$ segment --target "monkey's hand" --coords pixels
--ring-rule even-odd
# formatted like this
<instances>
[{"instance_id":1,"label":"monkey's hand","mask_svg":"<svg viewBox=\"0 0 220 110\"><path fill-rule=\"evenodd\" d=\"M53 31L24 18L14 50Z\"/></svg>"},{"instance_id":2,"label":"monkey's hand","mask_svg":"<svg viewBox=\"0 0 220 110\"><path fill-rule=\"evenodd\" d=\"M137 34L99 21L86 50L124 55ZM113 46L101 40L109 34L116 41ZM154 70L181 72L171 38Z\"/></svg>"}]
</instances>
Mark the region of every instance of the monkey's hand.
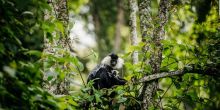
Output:
<instances>
[{"instance_id":1,"label":"monkey's hand","mask_svg":"<svg viewBox=\"0 0 220 110\"><path fill-rule=\"evenodd\" d=\"M112 75L114 76L118 76L118 73L120 73L116 70L112 70Z\"/></svg>"}]
</instances>

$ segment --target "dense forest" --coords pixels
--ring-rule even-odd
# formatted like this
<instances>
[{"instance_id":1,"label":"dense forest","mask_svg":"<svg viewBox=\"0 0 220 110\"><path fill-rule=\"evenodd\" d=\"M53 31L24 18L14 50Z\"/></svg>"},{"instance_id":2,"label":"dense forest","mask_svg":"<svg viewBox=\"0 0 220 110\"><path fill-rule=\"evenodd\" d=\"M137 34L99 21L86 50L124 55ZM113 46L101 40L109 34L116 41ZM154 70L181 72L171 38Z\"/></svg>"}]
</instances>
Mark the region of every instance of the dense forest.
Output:
<instances>
[{"instance_id":1,"label":"dense forest","mask_svg":"<svg viewBox=\"0 0 220 110\"><path fill-rule=\"evenodd\" d=\"M34 109L59 110L97 110L101 109L114 110L216 110L220 109L220 7L220 0L0 0L0 110L30 110ZM121 77L127 81L124 85L118 85L108 88L96 89L93 85L95 80L87 82L88 75L104 58L113 52L125 61L122 68L118 70L117 77Z\"/></svg>"}]
</instances>

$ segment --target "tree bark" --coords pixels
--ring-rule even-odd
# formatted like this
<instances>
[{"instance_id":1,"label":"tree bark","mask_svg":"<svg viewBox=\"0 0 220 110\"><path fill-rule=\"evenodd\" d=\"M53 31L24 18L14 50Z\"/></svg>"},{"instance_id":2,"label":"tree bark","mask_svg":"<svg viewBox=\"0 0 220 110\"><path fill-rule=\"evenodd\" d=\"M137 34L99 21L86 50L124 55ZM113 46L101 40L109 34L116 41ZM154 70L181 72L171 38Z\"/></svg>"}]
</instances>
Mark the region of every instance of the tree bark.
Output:
<instances>
[{"instance_id":1,"label":"tree bark","mask_svg":"<svg viewBox=\"0 0 220 110\"><path fill-rule=\"evenodd\" d=\"M140 3L139 7L140 25L141 32L142 36L141 34L142 38L142 42L146 42L147 45L147 39L151 38L153 35L153 23L151 11L150 4L151 4L151 0L144 0ZM147 51L147 48L144 48L144 51Z\"/></svg>"},{"instance_id":2,"label":"tree bark","mask_svg":"<svg viewBox=\"0 0 220 110\"><path fill-rule=\"evenodd\" d=\"M138 45L137 28L137 22L136 18L137 18L136 16L138 8L137 3L137 1L135 0L129 0L130 8L131 12L130 13L130 19L131 31L131 35L130 39L131 41L131 45L136 46ZM138 62L138 51L134 50L134 52L132 54L132 58L133 64L137 64Z\"/></svg>"},{"instance_id":3,"label":"tree bark","mask_svg":"<svg viewBox=\"0 0 220 110\"><path fill-rule=\"evenodd\" d=\"M61 54L56 51L56 46L61 46L63 50L64 50L69 53L70 51L69 43L71 42L69 36L69 32L67 29L69 19L67 3L67 0L58 0L56 1L52 0L48 3L51 3L53 11L54 11L54 15L51 14L51 16L55 16L60 22L62 22L64 28L64 32L60 32L54 32L54 36L58 33L59 37L59 40L57 41L56 42L54 38L53 40L54 40L51 44L45 37L45 44L44 53L49 54L51 54L57 57L64 57L65 53ZM50 70L54 75L53 80L48 83L50 84L45 84L44 87L50 92L56 94L68 94L69 86L70 88L69 74L66 74L64 80L60 80L57 76L57 74L55 71L56 66L59 66L55 64ZM47 73L45 70L44 79L47 80L48 76L47 77ZM68 68L63 65L61 68L64 70ZM54 84L52 83L57 82ZM45 18L47 16L46 14Z\"/></svg>"},{"instance_id":4,"label":"tree bark","mask_svg":"<svg viewBox=\"0 0 220 110\"><path fill-rule=\"evenodd\" d=\"M144 78L139 79L137 83L140 83L152 81L160 78L170 77L171 76L182 75L186 73L195 74L209 75L210 76L220 77L220 69L217 67L220 65L206 65L202 67L201 66L191 65L192 66L187 66L184 68L179 70L167 72L163 72L157 73L143 77Z\"/></svg>"},{"instance_id":5,"label":"tree bark","mask_svg":"<svg viewBox=\"0 0 220 110\"><path fill-rule=\"evenodd\" d=\"M152 29L153 31L153 23L150 8L151 1L149 0L143 0L139 5L139 11L140 21L140 25L142 40L145 44L142 51L146 54L149 50L150 38L152 38L153 34ZM143 85L142 89L140 93L139 98L142 102L142 109L148 109L149 106L154 104L151 104L156 85L156 82L145 82ZM144 56L143 63L144 61L144 65L149 65L149 59Z\"/></svg>"},{"instance_id":6,"label":"tree bark","mask_svg":"<svg viewBox=\"0 0 220 110\"><path fill-rule=\"evenodd\" d=\"M60 38L58 42L63 48L65 50L69 53L70 51L70 49L68 45L70 42L69 33L67 29L68 24L69 20L68 8L67 1L68 0L58 0L56 4L57 19L62 22L62 23L64 27L64 33L63 35L60 31ZM68 78L69 78L69 74L66 74L64 80L59 82L57 85L57 90L54 91L55 94L68 94L68 91L70 87L70 82ZM63 69L67 69L68 68L63 65ZM65 54L61 55L64 56L64 55Z\"/></svg>"},{"instance_id":7,"label":"tree bark","mask_svg":"<svg viewBox=\"0 0 220 110\"><path fill-rule=\"evenodd\" d=\"M170 5L170 4L169 0L161 0L159 5L159 9L157 17L154 22L153 20L152 22L150 11L150 1L148 0L144 0L140 5L140 15L141 21L142 37L142 41L145 42L144 52L150 51L150 56L149 63L152 69L152 70L151 74L155 74L160 72L160 68L162 60L162 51L163 47L161 43L161 41L163 38L165 34L164 29L164 27L168 19L168 9ZM158 82L157 80L154 80L147 83L144 83L140 96L140 97L142 100L142 109L148 109L153 106L156 105L154 100L153 99L154 96L157 90ZM157 24L153 26L152 25L152 24ZM153 28L153 34L152 32L151 28L152 30ZM149 39L148 37L149 35Z\"/></svg>"}]
</instances>

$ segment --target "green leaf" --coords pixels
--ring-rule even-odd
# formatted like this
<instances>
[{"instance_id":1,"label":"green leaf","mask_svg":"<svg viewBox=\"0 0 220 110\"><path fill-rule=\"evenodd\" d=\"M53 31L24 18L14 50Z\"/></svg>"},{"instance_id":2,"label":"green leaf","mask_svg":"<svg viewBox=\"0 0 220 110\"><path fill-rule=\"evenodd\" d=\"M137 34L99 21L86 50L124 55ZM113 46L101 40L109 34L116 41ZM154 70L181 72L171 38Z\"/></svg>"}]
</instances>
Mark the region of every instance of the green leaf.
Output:
<instances>
[{"instance_id":1,"label":"green leaf","mask_svg":"<svg viewBox=\"0 0 220 110\"><path fill-rule=\"evenodd\" d=\"M73 63L76 67L77 70L78 68L80 72L84 70L84 65L75 57L73 57L72 60Z\"/></svg>"},{"instance_id":2,"label":"green leaf","mask_svg":"<svg viewBox=\"0 0 220 110\"><path fill-rule=\"evenodd\" d=\"M42 53L43 52L36 50L32 50L25 52L25 54L32 55L40 57Z\"/></svg>"},{"instance_id":3,"label":"green leaf","mask_svg":"<svg viewBox=\"0 0 220 110\"><path fill-rule=\"evenodd\" d=\"M53 79L53 76L48 76L47 81L49 81Z\"/></svg>"},{"instance_id":4,"label":"green leaf","mask_svg":"<svg viewBox=\"0 0 220 110\"><path fill-rule=\"evenodd\" d=\"M53 41L53 37L51 33L47 32L46 34L47 40L48 38L51 43Z\"/></svg>"},{"instance_id":5,"label":"green leaf","mask_svg":"<svg viewBox=\"0 0 220 110\"><path fill-rule=\"evenodd\" d=\"M56 23L55 21L55 24L57 28L62 34L63 37L64 35L64 27L62 22L57 21Z\"/></svg>"},{"instance_id":6,"label":"green leaf","mask_svg":"<svg viewBox=\"0 0 220 110\"><path fill-rule=\"evenodd\" d=\"M120 97L118 101L118 103L122 103L128 100L126 99L128 98L122 97Z\"/></svg>"},{"instance_id":7,"label":"green leaf","mask_svg":"<svg viewBox=\"0 0 220 110\"><path fill-rule=\"evenodd\" d=\"M135 97L135 92L130 92L131 96Z\"/></svg>"},{"instance_id":8,"label":"green leaf","mask_svg":"<svg viewBox=\"0 0 220 110\"><path fill-rule=\"evenodd\" d=\"M101 98L100 100L100 95L99 94L95 94L95 98L97 103L100 102L102 102Z\"/></svg>"},{"instance_id":9,"label":"green leaf","mask_svg":"<svg viewBox=\"0 0 220 110\"><path fill-rule=\"evenodd\" d=\"M69 99L68 102L69 103L74 106L79 106L77 102L76 102L71 99Z\"/></svg>"},{"instance_id":10,"label":"green leaf","mask_svg":"<svg viewBox=\"0 0 220 110\"><path fill-rule=\"evenodd\" d=\"M60 71L59 78L62 80L64 80L65 76L66 76L65 73L61 72Z\"/></svg>"},{"instance_id":11,"label":"green leaf","mask_svg":"<svg viewBox=\"0 0 220 110\"><path fill-rule=\"evenodd\" d=\"M15 77L15 75L16 71L12 68L8 66L4 66L3 69L7 74L8 72L8 75L12 76L10 77Z\"/></svg>"},{"instance_id":12,"label":"green leaf","mask_svg":"<svg viewBox=\"0 0 220 110\"><path fill-rule=\"evenodd\" d=\"M84 69L84 65L80 62L78 62L78 66L80 71L83 71Z\"/></svg>"},{"instance_id":13,"label":"green leaf","mask_svg":"<svg viewBox=\"0 0 220 110\"><path fill-rule=\"evenodd\" d=\"M29 15L33 16L34 15L33 12L29 11L25 11L21 14L24 15Z\"/></svg>"},{"instance_id":14,"label":"green leaf","mask_svg":"<svg viewBox=\"0 0 220 110\"><path fill-rule=\"evenodd\" d=\"M1 42L0 45L0 53L4 54L5 52L4 53L5 49L5 48L3 44Z\"/></svg>"}]
</instances>

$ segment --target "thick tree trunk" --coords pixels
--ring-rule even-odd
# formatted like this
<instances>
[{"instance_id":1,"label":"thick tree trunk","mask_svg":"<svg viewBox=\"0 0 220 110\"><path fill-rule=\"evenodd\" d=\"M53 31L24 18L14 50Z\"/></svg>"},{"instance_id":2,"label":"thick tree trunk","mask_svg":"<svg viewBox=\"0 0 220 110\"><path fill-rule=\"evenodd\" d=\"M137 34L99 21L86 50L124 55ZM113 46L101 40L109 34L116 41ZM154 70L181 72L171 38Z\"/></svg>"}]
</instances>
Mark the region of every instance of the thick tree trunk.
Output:
<instances>
[{"instance_id":1,"label":"thick tree trunk","mask_svg":"<svg viewBox=\"0 0 220 110\"><path fill-rule=\"evenodd\" d=\"M150 0L143 0L139 5L139 10L140 22L142 38L142 42L146 43L145 44L143 48L143 52L145 53L149 52L150 40L152 38L153 34L152 29L153 31L153 23L151 14L150 10L150 6L151 2ZM141 92L140 96L139 94L139 99L143 100L142 101L142 109L148 109L148 107L153 105L153 96L156 90L157 84L156 82L145 82L143 85ZM144 61L145 65L149 65L149 59L146 58L146 56L143 57L145 57L143 63Z\"/></svg>"},{"instance_id":2,"label":"thick tree trunk","mask_svg":"<svg viewBox=\"0 0 220 110\"><path fill-rule=\"evenodd\" d=\"M147 39L150 39L153 35L152 36L153 32L153 23L151 9L150 11L151 7L150 9L151 0L144 0L139 4L139 8L140 24L142 37L142 41L145 42L147 42ZM146 49L143 51L147 51L147 48L143 48Z\"/></svg>"},{"instance_id":3,"label":"thick tree trunk","mask_svg":"<svg viewBox=\"0 0 220 110\"><path fill-rule=\"evenodd\" d=\"M60 46L62 46L64 50L68 51L69 53L70 47L69 49L68 43L70 43L70 39L68 35L69 35L67 28L69 20L68 9L67 4L67 0L58 0L56 4L57 19L62 22L62 23L64 27L64 33L59 32L60 34L60 38L58 42ZM56 94L68 94L68 91L70 87L70 81L68 80L69 76L69 74L66 74L64 80L63 80L59 82L58 81L57 88L54 92ZM61 68L66 69L68 68L64 66ZM63 54L62 56L64 56Z\"/></svg>"},{"instance_id":4,"label":"thick tree trunk","mask_svg":"<svg viewBox=\"0 0 220 110\"><path fill-rule=\"evenodd\" d=\"M140 5L140 17L141 21L142 37L142 41L145 42L144 52L150 52L150 56L149 63L152 69L151 73L153 74L158 73L160 72L160 68L162 60L162 51L163 47L161 43L161 41L164 37L165 34L164 27L168 19L168 9L170 5L169 0L161 0L160 2L158 14L157 19L156 17L155 21L152 21L150 11L150 1L148 0L144 0ZM141 92L140 98L142 99L142 109L148 109L153 106L156 105L154 100L153 98L157 90L158 83L157 80L152 81L147 83L144 83L143 88ZM154 25L154 26L151 24L160 24L158 25ZM145 63L148 64L148 62ZM152 32L153 30L153 34Z\"/></svg>"},{"instance_id":5,"label":"thick tree trunk","mask_svg":"<svg viewBox=\"0 0 220 110\"><path fill-rule=\"evenodd\" d=\"M51 54L57 57L63 57L65 53L61 54L56 51L56 46L61 46L63 50L67 51L65 52L70 52L69 42L70 43L69 33L67 29L69 19L67 3L67 0L60 0L54 1L56 0L51 0L51 1L47 3L51 3L52 9L53 7L54 13L55 15L48 15L50 16L55 16L58 20L62 22L64 28L64 32L58 32L54 32L54 36L58 33L59 37L59 40L57 41L54 40L53 42L49 42L48 39L45 38L45 44L44 53L49 54ZM52 81L49 82L49 84L45 84L44 87L45 88L52 93L57 94L68 94L68 92L70 85L69 78L68 80L69 74L66 74L65 78L62 80L60 80L57 76L57 72L56 74L55 69L57 65L55 64L49 71L45 71L44 78L46 81L48 77L48 74L52 73L54 77L53 77ZM68 68L64 66L60 67L64 70ZM49 17L46 15L45 14L45 18ZM55 82L57 83L54 83Z\"/></svg>"},{"instance_id":6,"label":"thick tree trunk","mask_svg":"<svg viewBox=\"0 0 220 110\"><path fill-rule=\"evenodd\" d=\"M138 8L137 3L137 1L135 0L129 0L130 8L131 12L130 13L130 19L131 31L131 35L130 39L131 41L131 45L135 46L138 45L137 29L137 19L136 21L137 17L136 15L137 13ZM138 62L138 51L134 51L132 54L132 58L133 64L137 64Z\"/></svg>"}]
</instances>

